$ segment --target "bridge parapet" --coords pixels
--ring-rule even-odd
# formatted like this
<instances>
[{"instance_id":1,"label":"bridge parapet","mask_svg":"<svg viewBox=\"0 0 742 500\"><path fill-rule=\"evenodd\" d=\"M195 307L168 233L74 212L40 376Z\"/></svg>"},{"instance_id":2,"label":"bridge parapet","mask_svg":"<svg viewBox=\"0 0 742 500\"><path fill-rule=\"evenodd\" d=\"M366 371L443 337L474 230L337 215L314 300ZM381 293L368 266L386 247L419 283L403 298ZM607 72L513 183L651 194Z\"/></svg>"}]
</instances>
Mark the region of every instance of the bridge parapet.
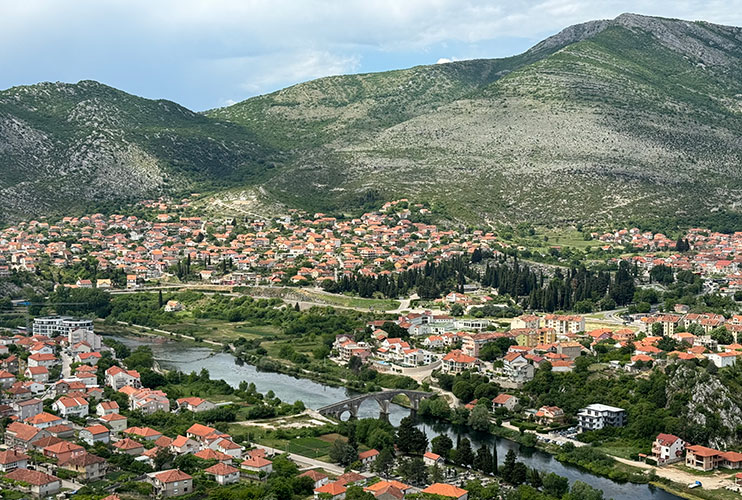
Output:
<instances>
[{"instance_id":1,"label":"bridge parapet","mask_svg":"<svg viewBox=\"0 0 742 500\"><path fill-rule=\"evenodd\" d=\"M400 394L406 395L410 401L411 411L416 412L419 408L419 404L421 400L433 396L432 392L401 389L395 389L356 396L318 409L317 411L321 414L339 419L346 411L350 412L352 418L357 418L360 406L367 400L373 400L377 402L380 408L380 413L382 418L388 416L391 402L394 397Z\"/></svg>"}]
</instances>

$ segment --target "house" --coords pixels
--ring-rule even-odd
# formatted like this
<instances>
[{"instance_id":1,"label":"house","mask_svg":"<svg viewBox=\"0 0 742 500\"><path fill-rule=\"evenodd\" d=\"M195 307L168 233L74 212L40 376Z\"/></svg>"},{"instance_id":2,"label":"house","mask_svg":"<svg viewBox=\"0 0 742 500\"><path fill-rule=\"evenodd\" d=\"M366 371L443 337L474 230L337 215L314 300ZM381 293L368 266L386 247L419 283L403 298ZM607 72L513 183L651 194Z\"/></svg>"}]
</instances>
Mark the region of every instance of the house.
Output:
<instances>
[{"instance_id":1,"label":"house","mask_svg":"<svg viewBox=\"0 0 742 500\"><path fill-rule=\"evenodd\" d=\"M299 477L307 476L314 481L314 489L321 487L328 483L329 479L327 475L316 470L312 469L305 472L299 475Z\"/></svg>"},{"instance_id":2,"label":"house","mask_svg":"<svg viewBox=\"0 0 742 500\"><path fill-rule=\"evenodd\" d=\"M175 454L192 454L199 450L200 446L198 442L192 439L185 436L179 435L173 441L170 445L170 451Z\"/></svg>"},{"instance_id":3,"label":"house","mask_svg":"<svg viewBox=\"0 0 742 500\"><path fill-rule=\"evenodd\" d=\"M430 466L437 465L441 466L444 465L445 461L441 456L435 453L431 452L426 452L423 456L423 460L426 466Z\"/></svg>"},{"instance_id":4,"label":"house","mask_svg":"<svg viewBox=\"0 0 742 500\"><path fill-rule=\"evenodd\" d=\"M656 438L652 446L652 456L656 461L658 465L666 465L683 460L683 455L685 451L685 442L676 435L660 433Z\"/></svg>"},{"instance_id":5,"label":"house","mask_svg":"<svg viewBox=\"0 0 742 500\"><path fill-rule=\"evenodd\" d=\"M117 366L113 366L105 371L106 379L106 384L115 390L119 390L125 386L131 386L135 388L140 388L141 386L140 374L134 370L125 370Z\"/></svg>"},{"instance_id":6,"label":"house","mask_svg":"<svg viewBox=\"0 0 742 500\"><path fill-rule=\"evenodd\" d=\"M100 424L96 424L80 430L79 434L79 438L91 446L98 442L106 443L106 444L110 442L110 432L108 428Z\"/></svg>"},{"instance_id":7,"label":"house","mask_svg":"<svg viewBox=\"0 0 742 500\"><path fill-rule=\"evenodd\" d=\"M314 499L317 500L321 499L336 500L344 500L346 495L347 488L342 484L336 481L314 489Z\"/></svg>"},{"instance_id":8,"label":"house","mask_svg":"<svg viewBox=\"0 0 742 500\"><path fill-rule=\"evenodd\" d=\"M723 460L722 453L717 450L698 445L686 445L686 454L685 465L692 468L703 471L709 471L718 468Z\"/></svg>"},{"instance_id":9,"label":"house","mask_svg":"<svg viewBox=\"0 0 742 500\"><path fill-rule=\"evenodd\" d=\"M223 434L211 427L196 423L187 429L186 434L187 437L194 439L203 443L212 436L219 435Z\"/></svg>"},{"instance_id":10,"label":"house","mask_svg":"<svg viewBox=\"0 0 742 500\"><path fill-rule=\"evenodd\" d=\"M271 461L259 456L252 456L254 457L249 457L240 464L245 469L251 472L256 474L265 473L265 475L269 475L272 471L272 463Z\"/></svg>"},{"instance_id":11,"label":"house","mask_svg":"<svg viewBox=\"0 0 742 500\"><path fill-rule=\"evenodd\" d=\"M365 492L372 493L376 499L383 500L399 500L404 498L406 494L412 491L410 486L395 480L387 481L382 480L363 488Z\"/></svg>"},{"instance_id":12,"label":"house","mask_svg":"<svg viewBox=\"0 0 742 500\"><path fill-rule=\"evenodd\" d=\"M626 413L624 409L601 404L591 404L579 411L577 415L578 419L578 426L581 432L601 429L607 426L620 427L624 426L626 421Z\"/></svg>"},{"instance_id":13,"label":"house","mask_svg":"<svg viewBox=\"0 0 742 500\"><path fill-rule=\"evenodd\" d=\"M97 405L96 414L99 416L103 416L111 414L118 414L120 409L118 403L115 401L102 401Z\"/></svg>"},{"instance_id":14,"label":"house","mask_svg":"<svg viewBox=\"0 0 742 500\"><path fill-rule=\"evenodd\" d=\"M26 424L31 425L40 429L44 429L52 427L63 423L64 421L61 417L42 411L42 412L27 419L25 421Z\"/></svg>"},{"instance_id":15,"label":"house","mask_svg":"<svg viewBox=\"0 0 742 500\"><path fill-rule=\"evenodd\" d=\"M176 401L180 410L185 410L195 412L200 412L210 410L217 406L210 402L199 397L188 397L186 398L181 398Z\"/></svg>"},{"instance_id":16,"label":"house","mask_svg":"<svg viewBox=\"0 0 742 500\"><path fill-rule=\"evenodd\" d=\"M149 427L132 427L124 430L123 429L123 433L140 438L151 441L155 441L164 435L162 433L156 430Z\"/></svg>"},{"instance_id":17,"label":"house","mask_svg":"<svg viewBox=\"0 0 742 500\"><path fill-rule=\"evenodd\" d=\"M228 464L218 463L204 470L205 473L213 475L216 482L222 486L238 482L240 478L240 470Z\"/></svg>"},{"instance_id":18,"label":"house","mask_svg":"<svg viewBox=\"0 0 742 500\"><path fill-rule=\"evenodd\" d=\"M45 430L39 429L33 426L19 422L12 422L6 427L4 435L4 441L7 446L25 450L29 449L34 442L42 438L50 436L49 432Z\"/></svg>"},{"instance_id":19,"label":"house","mask_svg":"<svg viewBox=\"0 0 742 500\"><path fill-rule=\"evenodd\" d=\"M421 491L421 493L440 496L457 500L468 500L468 491L452 485L441 483L434 483Z\"/></svg>"},{"instance_id":20,"label":"house","mask_svg":"<svg viewBox=\"0 0 742 500\"><path fill-rule=\"evenodd\" d=\"M27 400L13 402L11 403L14 413L18 420L23 421L42 412L43 410L43 402L37 398L25 399Z\"/></svg>"},{"instance_id":21,"label":"house","mask_svg":"<svg viewBox=\"0 0 742 500\"><path fill-rule=\"evenodd\" d=\"M42 452L44 456L55 458L59 461L64 461L80 454L85 453L85 449L81 445L62 440L43 448Z\"/></svg>"},{"instance_id":22,"label":"house","mask_svg":"<svg viewBox=\"0 0 742 500\"><path fill-rule=\"evenodd\" d=\"M139 410L146 414L151 414L160 411L168 412L170 408L170 403L166 393L160 390L155 390L144 388L130 394L129 401L130 409L135 410Z\"/></svg>"},{"instance_id":23,"label":"house","mask_svg":"<svg viewBox=\"0 0 742 500\"><path fill-rule=\"evenodd\" d=\"M548 314L544 316L544 326L555 330L558 336L562 336L568 334L575 334L585 330L585 321L584 317L577 315L564 315Z\"/></svg>"},{"instance_id":24,"label":"house","mask_svg":"<svg viewBox=\"0 0 742 500\"><path fill-rule=\"evenodd\" d=\"M0 389L6 389L11 387L16 381L15 375L5 370L0 370Z\"/></svg>"},{"instance_id":25,"label":"house","mask_svg":"<svg viewBox=\"0 0 742 500\"><path fill-rule=\"evenodd\" d=\"M107 461L103 458L87 452L78 455L70 457L64 460L59 461L58 466L64 469L76 472L79 479L90 481L98 480L105 476L107 468Z\"/></svg>"},{"instance_id":26,"label":"house","mask_svg":"<svg viewBox=\"0 0 742 500\"><path fill-rule=\"evenodd\" d=\"M26 469L28 461L30 457L25 454L15 450L9 449L10 450L0 451L0 471L5 472L9 472L17 468L21 468Z\"/></svg>"},{"instance_id":27,"label":"house","mask_svg":"<svg viewBox=\"0 0 742 500\"><path fill-rule=\"evenodd\" d=\"M48 496L56 495L61 489L61 480L55 476L50 475L39 471L22 468L18 468L5 475L6 479L17 481L23 485L21 488L31 493L38 498L44 498Z\"/></svg>"},{"instance_id":28,"label":"house","mask_svg":"<svg viewBox=\"0 0 742 500\"><path fill-rule=\"evenodd\" d=\"M49 371L47 367L43 366L38 366L34 367L28 366L24 373L25 377L35 382L42 383L47 383L49 378Z\"/></svg>"},{"instance_id":29,"label":"house","mask_svg":"<svg viewBox=\"0 0 742 500\"><path fill-rule=\"evenodd\" d=\"M116 452L130 454L128 455L138 456L142 454L145 449L143 445L129 438L125 438L118 441L114 442L112 446L114 447Z\"/></svg>"},{"instance_id":30,"label":"house","mask_svg":"<svg viewBox=\"0 0 742 500\"><path fill-rule=\"evenodd\" d=\"M365 451L358 454L358 459L364 466L372 464L376 459L379 454L379 451L375 449L370 449L372 450Z\"/></svg>"},{"instance_id":31,"label":"house","mask_svg":"<svg viewBox=\"0 0 742 500\"><path fill-rule=\"evenodd\" d=\"M52 404L53 409L66 418L69 417L75 417L82 418L88 415L89 405L87 401L80 397L74 397L62 396Z\"/></svg>"},{"instance_id":32,"label":"house","mask_svg":"<svg viewBox=\"0 0 742 500\"><path fill-rule=\"evenodd\" d=\"M164 471L151 473L147 474L149 481L154 486L153 494L158 497L165 498L188 494L193 491L192 480L191 476L177 469L172 469Z\"/></svg>"},{"instance_id":33,"label":"house","mask_svg":"<svg viewBox=\"0 0 742 500\"><path fill-rule=\"evenodd\" d=\"M50 435L50 436L62 439L73 439L75 435L75 429L65 424L58 424L52 426L45 429ZM38 443L34 442L34 446Z\"/></svg>"},{"instance_id":34,"label":"house","mask_svg":"<svg viewBox=\"0 0 742 500\"><path fill-rule=\"evenodd\" d=\"M182 304L178 301L174 300L170 300L165 304L164 309L167 312L175 312L182 311L184 308Z\"/></svg>"},{"instance_id":35,"label":"house","mask_svg":"<svg viewBox=\"0 0 742 500\"><path fill-rule=\"evenodd\" d=\"M227 455L235 459L240 459L242 455L242 447L229 439L223 438L219 439L213 440L209 446L216 451Z\"/></svg>"},{"instance_id":36,"label":"house","mask_svg":"<svg viewBox=\"0 0 742 500\"><path fill-rule=\"evenodd\" d=\"M115 413L109 414L99 418L99 422L100 421L105 424L110 428L113 433L117 434L122 432L127 428L127 424L128 420L125 416Z\"/></svg>"},{"instance_id":37,"label":"house","mask_svg":"<svg viewBox=\"0 0 742 500\"><path fill-rule=\"evenodd\" d=\"M476 367L477 363L477 359L471 356L465 354L460 350L456 349L451 351L442 358L442 371L446 373L459 373Z\"/></svg>"},{"instance_id":38,"label":"house","mask_svg":"<svg viewBox=\"0 0 742 500\"><path fill-rule=\"evenodd\" d=\"M538 329L540 324L540 318L535 315L522 315L522 316L514 318L511 324L511 329Z\"/></svg>"},{"instance_id":39,"label":"house","mask_svg":"<svg viewBox=\"0 0 742 500\"><path fill-rule=\"evenodd\" d=\"M91 366L95 366L102 356L100 352L85 352L75 355L75 362L87 364Z\"/></svg>"},{"instance_id":40,"label":"house","mask_svg":"<svg viewBox=\"0 0 742 500\"><path fill-rule=\"evenodd\" d=\"M502 393L492 399L492 405L493 411L499 408L505 408L509 411L513 411L519 402L519 398L508 394Z\"/></svg>"},{"instance_id":41,"label":"house","mask_svg":"<svg viewBox=\"0 0 742 500\"><path fill-rule=\"evenodd\" d=\"M503 358L503 374L511 380L517 383L524 383L534 378L534 366L528 362L528 360L521 352L508 352Z\"/></svg>"},{"instance_id":42,"label":"house","mask_svg":"<svg viewBox=\"0 0 742 500\"><path fill-rule=\"evenodd\" d=\"M548 425L556 423L563 423L565 416L564 411L560 408L556 406L542 406L535 414L536 419L543 425Z\"/></svg>"},{"instance_id":43,"label":"house","mask_svg":"<svg viewBox=\"0 0 742 500\"><path fill-rule=\"evenodd\" d=\"M231 456L209 448L206 448L194 453L194 457L200 458L204 460L213 460L224 463L231 464L233 458ZM167 445L168 447L172 444L173 440L169 440L171 441Z\"/></svg>"},{"instance_id":44,"label":"house","mask_svg":"<svg viewBox=\"0 0 742 500\"><path fill-rule=\"evenodd\" d=\"M736 360L740 353L736 351L727 351L729 352L707 353L706 357L718 367L721 368L732 366L736 363Z\"/></svg>"},{"instance_id":45,"label":"house","mask_svg":"<svg viewBox=\"0 0 742 500\"><path fill-rule=\"evenodd\" d=\"M52 354L43 354L39 353L37 354L33 354L28 357L27 365L31 367L43 366L48 368L52 367L58 363L58 359Z\"/></svg>"}]
</instances>

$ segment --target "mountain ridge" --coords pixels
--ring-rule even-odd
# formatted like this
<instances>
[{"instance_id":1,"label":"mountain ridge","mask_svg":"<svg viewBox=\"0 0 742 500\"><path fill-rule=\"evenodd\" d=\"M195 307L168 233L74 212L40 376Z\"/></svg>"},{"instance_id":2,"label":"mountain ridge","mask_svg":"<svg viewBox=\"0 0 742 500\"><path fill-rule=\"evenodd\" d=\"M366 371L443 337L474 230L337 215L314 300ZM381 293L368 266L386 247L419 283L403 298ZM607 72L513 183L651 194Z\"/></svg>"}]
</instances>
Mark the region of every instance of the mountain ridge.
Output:
<instances>
[{"instance_id":1,"label":"mountain ridge","mask_svg":"<svg viewBox=\"0 0 742 500\"><path fill-rule=\"evenodd\" d=\"M520 54L502 59L477 59L382 72L321 78L197 114L170 101L142 99L94 82L16 87L0 92L0 169L8 173L0 183L0 210L15 213L29 203L40 214L81 201L119 201L192 189L257 188L266 196L290 206L322 211L352 209L373 200L410 196L430 201L437 210L452 217L476 222L593 223L670 215L680 218L738 208L742 195L742 28L624 13L615 19L591 21L566 28Z\"/></svg>"}]
</instances>

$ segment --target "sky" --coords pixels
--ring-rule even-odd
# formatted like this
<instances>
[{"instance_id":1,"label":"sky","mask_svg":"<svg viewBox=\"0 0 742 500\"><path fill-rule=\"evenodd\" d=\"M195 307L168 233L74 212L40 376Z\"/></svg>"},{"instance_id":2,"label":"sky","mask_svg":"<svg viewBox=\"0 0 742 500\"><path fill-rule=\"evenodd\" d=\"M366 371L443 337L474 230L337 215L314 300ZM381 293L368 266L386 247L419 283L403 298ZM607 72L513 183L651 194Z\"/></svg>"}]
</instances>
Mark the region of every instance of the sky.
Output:
<instances>
[{"instance_id":1,"label":"sky","mask_svg":"<svg viewBox=\"0 0 742 500\"><path fill-rule=\"evenodd\" d=\"M0 0L0 89L46 81L96 80L136 95L173 100L196 111L219 107L315 78L339 74L381 71L462 59L503 57L523 52L542 39L570 25L596 19L608 19L627 12L742 26L742 0L651 0L629 1L599 0L325 0L64 0Z\"/></svg>"}]
</instances>

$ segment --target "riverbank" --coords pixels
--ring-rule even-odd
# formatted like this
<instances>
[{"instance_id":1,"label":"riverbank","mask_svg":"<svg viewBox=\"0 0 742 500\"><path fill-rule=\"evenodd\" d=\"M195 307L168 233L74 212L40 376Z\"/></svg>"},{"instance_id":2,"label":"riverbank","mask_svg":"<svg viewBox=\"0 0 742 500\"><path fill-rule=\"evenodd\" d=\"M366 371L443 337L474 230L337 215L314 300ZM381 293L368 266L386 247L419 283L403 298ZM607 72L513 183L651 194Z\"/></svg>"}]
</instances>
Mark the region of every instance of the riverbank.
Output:
<instances>
[{"instance_id":1,"label":"riverbank","mask_svg":"<svg viewBox=\"0 0 742 500\"><path fill-rule=\"evenodd\" d=\"M326 380L313 381L300 372L287 373L259 371L254 364L237 364L233 355L223 350L219 352L201 342L186 341L176 342L152 342L154 337L164 337L160 335L144 334L131 336L128 345L133 348L139 345L151 345L155 356L160 359L164 368L178 368L186 373L206 369L214 379L223 379L235 387L243 381L254 382L259 392L273 391L281 400L289 402L297 400L305 401L307 407L315 409L347 398L354 394L327 385ZM618 500L633 500L637 498L650 498L654 500L679 500L677 496L659 490L655 493L649 492L647 484L623 483L614 481L608 474L596 474L585 468L557 461L554 450L521 446L523 435L497 427L493 433L478 433L465 426L455 426L440 420L421 419L418 425L430 439L438 435L448 434L455 443L458 437L468 437L475 449L484 444L496 446L501 461L509 449L514 449L522 461L532 468L551 471L566 477L573 481L580 480L605 491L606 497ZM361 406L359 418L377 418L379 408L374 403ZM389 418L393 425L398 425L400 420L408 414L407 410L394 404ZM167 339L180 340L169 335ZM127 327L127 333L132 334L132 330ZM698 500L707 500L701 496Z\"/></svg>"}]
</instances>

